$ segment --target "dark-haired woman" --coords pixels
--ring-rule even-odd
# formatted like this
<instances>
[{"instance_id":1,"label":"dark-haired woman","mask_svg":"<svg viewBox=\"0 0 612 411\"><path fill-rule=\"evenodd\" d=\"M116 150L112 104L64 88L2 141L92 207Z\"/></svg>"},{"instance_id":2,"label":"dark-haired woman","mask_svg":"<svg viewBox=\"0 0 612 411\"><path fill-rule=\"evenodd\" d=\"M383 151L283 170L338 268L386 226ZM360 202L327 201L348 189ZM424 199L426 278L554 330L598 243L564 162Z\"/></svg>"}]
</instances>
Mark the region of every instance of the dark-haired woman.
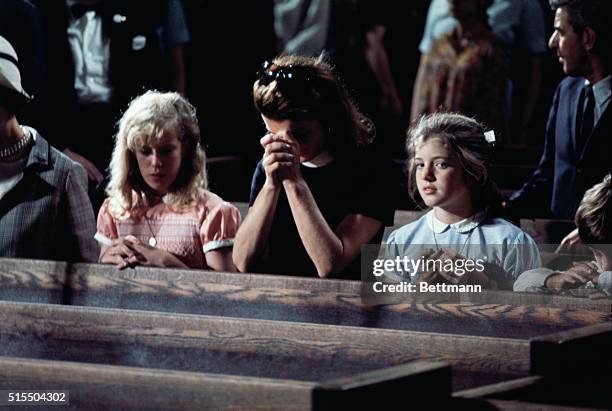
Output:
<instances>
[{"instance_id":1,"label":"dark-haired woman","mask_svg":"<svg viewBox=\"0 0 612 411\"><path fill-rule=\"evenodd\" d=\"M359 264L362 245L380 242L385 224L392 224L394 202L391 198L392 177L389 168L365 153L374 133L372 123L359 112L323 57L314 58L286 55L265 64L253 88L254 102L266 126L267 134L260 140L265 154L255 170L251 190L249 213L236 237L233 255L234 262L240 271L252 271L304 276L359 278Z\"/></svg>"}]
</instances>

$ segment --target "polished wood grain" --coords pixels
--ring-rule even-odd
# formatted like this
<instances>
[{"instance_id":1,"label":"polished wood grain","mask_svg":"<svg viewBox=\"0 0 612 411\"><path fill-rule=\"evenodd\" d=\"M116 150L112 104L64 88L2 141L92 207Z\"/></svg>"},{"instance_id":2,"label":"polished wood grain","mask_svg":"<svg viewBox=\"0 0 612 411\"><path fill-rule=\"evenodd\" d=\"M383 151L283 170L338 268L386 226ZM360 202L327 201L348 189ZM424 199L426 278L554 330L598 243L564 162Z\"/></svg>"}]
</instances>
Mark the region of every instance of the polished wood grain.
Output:
<instances>
[{"instance_id":1,"label":"polished wood grain","mask_svg":"<svg viewBox=\"0 0 612 411\"><path fill-rule=\"evenodd\" d=\"M60 263L40 261L0 259L0 298L5 300L149 310L327 324L513 338L528 338L548 333L604 322L610 320L610 301L595 301L561 296L536 296L505 292L488 292L469 294L405 294L399 304L371 305L361 297L362 282L296 277L212 272L189 270L167 270L142 267L121 271L109 265Z\"/></svg>"},{"instance_id":2,"label":"polished wood grain","mask_svg":"<svg viewBox=\"0 0 612 411\"><path fill-rule=\"evenodd\" d=\"M137 366L187 371L214 372L270 378L287 378L316 381L403 364L417 360L443 361L453 365L457 372L512 376L527 375L529 368L529 342L521 340L474 336L453 336L451 344L446 334L416 332L380 329L373 332L367 328L234 318L53 305L0 302L0 355L68 361L105 363L112 365Z\"/></svg>"},{"instance_id":3,"label":"polished wood grain","mask_svg":"<svg viewBox=\"0 0 612 411\"><path fill-rule=\"evenodd\" d=\"M0 385L5 389L69 390L70 405L50 408L65 410L161 410L189 411L194 410L311 410L312 392L316 384L302 381L246 377L240 376L131 367L23 358L0 357ZM35 410L41 407L27 407Z\"/></svg>"}]
</instances>

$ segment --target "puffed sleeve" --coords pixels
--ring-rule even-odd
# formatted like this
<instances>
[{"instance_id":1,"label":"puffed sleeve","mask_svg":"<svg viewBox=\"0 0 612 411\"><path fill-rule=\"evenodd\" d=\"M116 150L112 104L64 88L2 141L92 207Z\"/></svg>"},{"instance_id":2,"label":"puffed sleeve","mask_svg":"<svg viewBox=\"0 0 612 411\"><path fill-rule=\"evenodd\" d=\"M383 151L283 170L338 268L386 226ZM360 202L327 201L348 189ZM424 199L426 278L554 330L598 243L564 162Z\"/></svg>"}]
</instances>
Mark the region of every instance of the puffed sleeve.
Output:
<instances>
[{"instance_id":1,"label":"puffed sleeve","mask_svg":"<svg viewBox=\"0 0 612 411\"><path fill-rule=\"evenodd\" d=\"M233 246L235 236L241 221L239 210L231 204L226 202L222 202L210 211L202 224L200 231L200 236L204 253L224 247Z\"/></svg>"},{"instance_id":2,"label":"puffed sleeve","mask_svg":"<svg viewBox=\"0 0 612 411\"><path fill-rule=\"evenodd\" d=\"M105 245L110 245L111 240L118 238L118 233L116 223L109 210L109 199L107 198L103 203L100 209L98 214L97 225L97 231L94 238L101 243Z\"/></svg>"}]
</instances>

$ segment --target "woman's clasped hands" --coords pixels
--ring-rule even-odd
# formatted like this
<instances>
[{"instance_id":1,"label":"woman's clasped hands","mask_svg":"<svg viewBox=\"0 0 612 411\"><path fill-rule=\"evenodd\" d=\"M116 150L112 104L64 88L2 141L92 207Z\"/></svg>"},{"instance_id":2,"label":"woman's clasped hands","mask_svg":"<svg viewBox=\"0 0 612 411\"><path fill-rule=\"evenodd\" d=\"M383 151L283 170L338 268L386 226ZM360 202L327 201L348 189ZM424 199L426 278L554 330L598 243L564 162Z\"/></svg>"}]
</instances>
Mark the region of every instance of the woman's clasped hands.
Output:
<instances>
[{"instance_id":1,"label":"woman's clasped hands","mask_svg":"<svg viewBox=\"0 0 612 411\"><path fill-rule=\"evenodd\" d=\"M263 164L266 175L266 184L278 189L282 183L289 180L294 181L298 181L302 179L300 168L300 146L296 139L288 132L284 131L276 134L268 133L259 141L264 149Z\"/></svg>"}]
</instances>

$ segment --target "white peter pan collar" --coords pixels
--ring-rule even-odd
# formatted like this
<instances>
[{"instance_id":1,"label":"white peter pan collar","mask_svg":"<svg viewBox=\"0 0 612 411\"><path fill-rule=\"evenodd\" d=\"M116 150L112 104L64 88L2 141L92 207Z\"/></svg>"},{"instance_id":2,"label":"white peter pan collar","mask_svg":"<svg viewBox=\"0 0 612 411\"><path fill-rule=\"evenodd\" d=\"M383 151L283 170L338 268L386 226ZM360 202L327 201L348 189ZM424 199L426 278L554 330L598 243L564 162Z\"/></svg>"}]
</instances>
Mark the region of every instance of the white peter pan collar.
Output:
<instances>
[{"instance_id":1,"label":"white peter pan collar","mask_svg":"<svg viewBox=\"0 0 612 411\"><path fill-rule=\"evenodd\" d=\"M308 161L302 162L301 164L306 167L311 168L316 168L326 166L334 160L333 155L328 150L324 150L316 156Z\"/></svg>"},{"instance_id":2,"label":"white peter pan collar","mask_svg":"<svg viewBox=\"0 0 612 411\"><path fill-rule=\"evenodd\" d=\"M484 221L486 217L486 213L483 211L477 213L456 223L449 224L442 222L435 217L433 209L427 213L427 220L430 227L434 232L434 233L439 234L445 231L450 227L460 233L464 234L469 232L474 229L478 226Z\"/></svg>"}]
</instances>

